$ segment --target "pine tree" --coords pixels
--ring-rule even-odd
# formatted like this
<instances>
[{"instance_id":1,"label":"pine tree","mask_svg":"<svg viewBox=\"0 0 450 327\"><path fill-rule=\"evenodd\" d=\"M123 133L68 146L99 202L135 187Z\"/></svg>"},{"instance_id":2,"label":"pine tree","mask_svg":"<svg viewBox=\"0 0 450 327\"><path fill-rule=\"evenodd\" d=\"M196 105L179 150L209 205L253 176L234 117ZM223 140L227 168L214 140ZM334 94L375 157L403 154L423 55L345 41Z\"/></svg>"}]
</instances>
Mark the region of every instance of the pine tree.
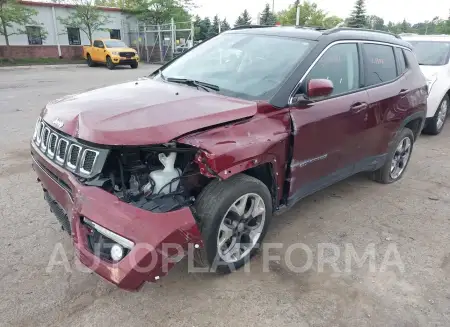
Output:
<instances>
[{"instance_id":1,"label":"pine tree","mask_svg":"<svg viewBox=\"0 0 450 327\"><path fill-rule=\"evenodd\" d=\"M211 27L213 32L215 33L214 35L220 34L219 33L219 29L220 21L218 15L215 15L213 19L213 22Z\"/></svg>"},{"instance_id":2,"label":"pine tree","mask_svg":"<svg viewBox=\"0 0 450 327\"><path fill-rule=\"evenodd\" d=\"M235 26L235 27L242 26L247 26L251 25L252 21L251 17L248 12L247 10L243 10L245 11L240 15L236 21Z\"/></svg>"},{"instance_id":3,"label":"pine tree","mask_svg":"<svg viewBox=\"0 0 450 327\"><path fill-rule=\"evenodd\" d=\"M272 26L276 24L276 18L272 11L271 10L269 4L266 4L264 9L260 17L260 25L263 25Z\"/></svg>"},{"instance_id":4,"label":"pine tree","mask_svg":"<svg viewBox=\"0 0 450 327\"><path fill-rule=\"evenodd\" d=\"M365 0L356 0L355 6L353 11L349 19L348 27L360 28L363 28L367 26L366 12L365 5Z\"/></svg>"},{"instance_id":5,"label":"pine tree","mask_svg":"<svg viewBox=\"0 0 450 327\"><path fill-rule=\"evenodd\" d=\"M228 31L226 30L230 30L231 27L230 26L226 19L224 19L221 23L221 32Z\"/></svg>"}]
</instances>

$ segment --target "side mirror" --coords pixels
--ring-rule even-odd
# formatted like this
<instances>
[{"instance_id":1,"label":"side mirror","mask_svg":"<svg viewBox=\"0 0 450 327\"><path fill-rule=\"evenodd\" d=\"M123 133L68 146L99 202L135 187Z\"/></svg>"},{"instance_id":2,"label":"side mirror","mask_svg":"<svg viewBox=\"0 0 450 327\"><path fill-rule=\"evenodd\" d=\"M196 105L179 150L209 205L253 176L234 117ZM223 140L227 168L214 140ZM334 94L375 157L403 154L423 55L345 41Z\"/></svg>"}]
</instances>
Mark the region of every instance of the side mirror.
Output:
<instances>
[{"instance_id":1,"label":"side mirror","mask_svg":"<svg viewBox=\"0 0 450 327\"><path fill-rule=\"evenodd\" d=\"M307 87L307 97L312 98L326 96L330 95L333 91L334 87L333 88L333 84L330 80L326 79L313 79L308 82Z\"/></svg>"}]
</instances>

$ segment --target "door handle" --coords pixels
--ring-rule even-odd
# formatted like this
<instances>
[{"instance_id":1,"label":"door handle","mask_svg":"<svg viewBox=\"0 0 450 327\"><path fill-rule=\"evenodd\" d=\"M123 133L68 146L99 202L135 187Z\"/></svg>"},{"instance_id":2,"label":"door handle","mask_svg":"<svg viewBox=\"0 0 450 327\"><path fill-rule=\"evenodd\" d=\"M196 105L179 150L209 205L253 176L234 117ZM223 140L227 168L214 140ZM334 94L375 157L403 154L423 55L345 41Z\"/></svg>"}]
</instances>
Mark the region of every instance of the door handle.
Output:
<instances>
[{"instance_id":1,"label":"door handle","mask_svg":"<svg viewBox=\"0 0 450 327\"><path fill-rule=\"evenodd\" d=\"M363 102L357 102L350 107L350 111L353 113L358 113L364 110L368 107L368 104Z\"/></svg>"},{"instance_id":2,"label":"door handle","mask_svg":"<svg viewBox=\"0 0 450 327\"><path fill-rule=\"evenodd\" d=\"M399 95L403 97L404 96L406 96L409 92L409 90L407 89L402 89L399 93Z\"/></svg>"}]
</instances>

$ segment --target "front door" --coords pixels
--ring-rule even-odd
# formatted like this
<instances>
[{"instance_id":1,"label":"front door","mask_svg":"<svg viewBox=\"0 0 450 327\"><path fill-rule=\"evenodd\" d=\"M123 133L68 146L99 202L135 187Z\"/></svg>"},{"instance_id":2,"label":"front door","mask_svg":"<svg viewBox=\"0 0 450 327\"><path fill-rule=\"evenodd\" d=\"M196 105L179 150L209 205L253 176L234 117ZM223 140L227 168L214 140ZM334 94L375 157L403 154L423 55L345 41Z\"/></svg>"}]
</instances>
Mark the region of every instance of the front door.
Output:
<instances>
[{"instance_id":1,"label":"front door","mask_svg":"<svg viewBox=\"0 0 450 327\"><path fill-rule=\"evenodd\" d=\"M104 45L102 41L98 40L94 41L94 49L93 54L94 52L94 58L91 58L95 61L99 62L103 61L103 59Z\"/></svg>"},{"instance_id":2,"label":"front door","mask_svg":"<svg viewBox=\"0 0 450 327\"><path fill-rule=\"evenodd\" d=\"M359 149L363 145L360 139L364 132L364 126L363 122L368 102L368 95L366 91L360 89L360 80L358 47L356 43L345 43L332 45L314 65L303 80L296 94L307 94L306 86L311 79L327 79L333 82L333 93L326 97L311 99L315 101L312 106L295 108L291 109L294 139L292 160L290 166L290 181L289 200L294 201L327 186L352 174Z\"/></svg>"}]
</instances>

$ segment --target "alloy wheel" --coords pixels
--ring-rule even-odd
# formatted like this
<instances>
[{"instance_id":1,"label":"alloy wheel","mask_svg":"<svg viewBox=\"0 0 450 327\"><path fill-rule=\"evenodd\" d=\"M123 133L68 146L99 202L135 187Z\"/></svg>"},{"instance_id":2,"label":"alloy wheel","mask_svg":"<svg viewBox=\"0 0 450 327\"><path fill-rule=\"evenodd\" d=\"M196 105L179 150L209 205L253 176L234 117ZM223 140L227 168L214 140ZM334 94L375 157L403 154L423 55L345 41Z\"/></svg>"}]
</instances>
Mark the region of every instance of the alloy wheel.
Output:
<instances>
[{"instance_id":1,"label":"alloy wheel","mask_svg":"<svg viewBox=\"0 0 450 327\"><path fill-rule=\"evenodd\" d=\"M220 224L217 239L217 251L221 259L227 263L232 263L240 260L248 255L254 248L261 236L264 227L266 215L266 207L262 197L255 193L247 193L240 197L229 207Z\"/></svg>"},{"instance_id":2,"label":"alloy wheel","mask_svg":"<svg viewBox=\"0 0 450 327\"><path fill-rule=\"evenodd\" d=\"M394 156L391 162L391 166L390 175L393 180L398 179L405 169L408 163L410 157L411 151L411 147L412 143L410 137L404 137L399 143L395 151Z\"/></svg>"}]
</instances>

